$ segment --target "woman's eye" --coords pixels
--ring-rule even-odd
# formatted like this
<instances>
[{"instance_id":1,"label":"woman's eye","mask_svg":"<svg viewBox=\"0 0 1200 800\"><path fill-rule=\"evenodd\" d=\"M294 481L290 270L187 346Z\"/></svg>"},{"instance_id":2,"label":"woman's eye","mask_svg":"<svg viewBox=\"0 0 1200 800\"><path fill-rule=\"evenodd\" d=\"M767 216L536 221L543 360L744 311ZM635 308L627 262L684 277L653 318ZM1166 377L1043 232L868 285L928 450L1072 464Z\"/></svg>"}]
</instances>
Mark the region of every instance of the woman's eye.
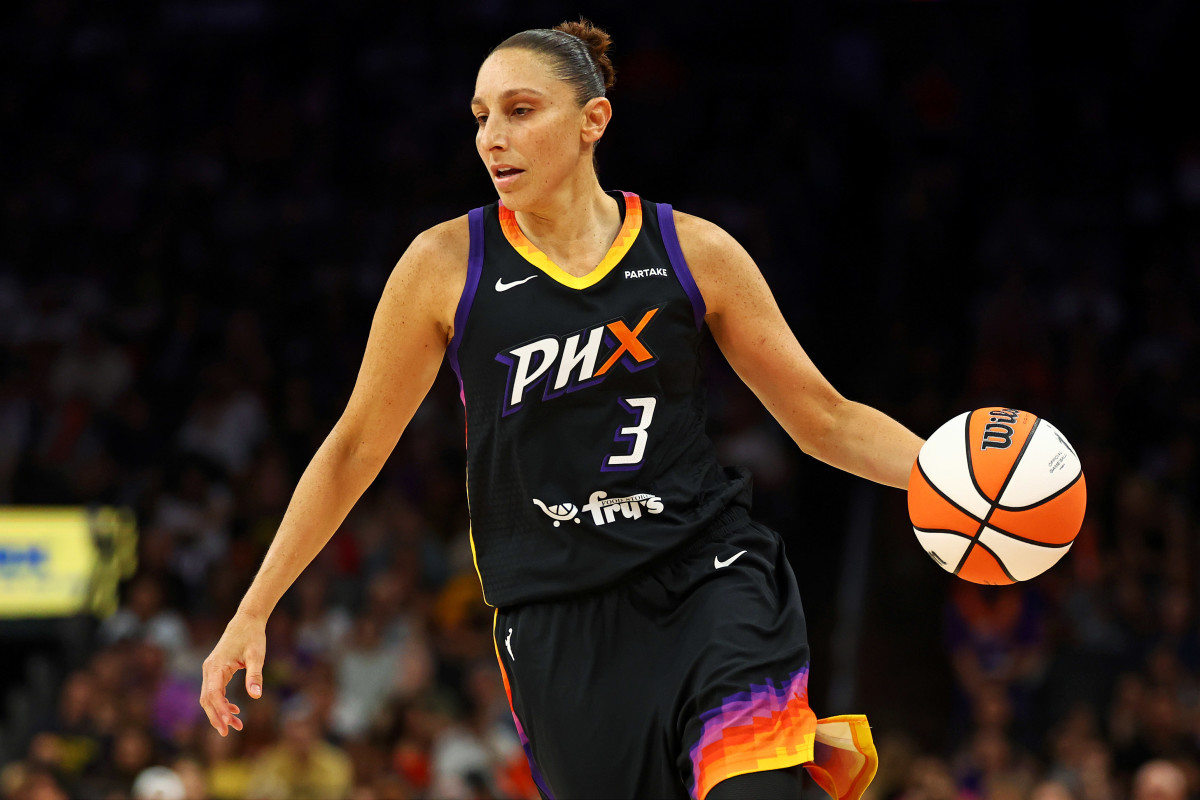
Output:
<instances>
[{"instance_id":1,"label":"woman's eye","mask_svg":"<svg viewBox=\"0 0 1200 800\"><path fill-rule=\"evenodd\" d=\"M523 107L519 107L514 109L512 113L517 116L524 116L528 112L532 111L532 108Z\"/></svg>"},{"instance_id":2,"label":"woman's eye","mask_svg":"<svg viewBox=\"0 0 1200 800\"><path fill-rule=\"evenodd\" d=\"M487 114L480 114L475 116L476 124L482 127L486 123L487 119Z\"/></svg>"}]
</instances>

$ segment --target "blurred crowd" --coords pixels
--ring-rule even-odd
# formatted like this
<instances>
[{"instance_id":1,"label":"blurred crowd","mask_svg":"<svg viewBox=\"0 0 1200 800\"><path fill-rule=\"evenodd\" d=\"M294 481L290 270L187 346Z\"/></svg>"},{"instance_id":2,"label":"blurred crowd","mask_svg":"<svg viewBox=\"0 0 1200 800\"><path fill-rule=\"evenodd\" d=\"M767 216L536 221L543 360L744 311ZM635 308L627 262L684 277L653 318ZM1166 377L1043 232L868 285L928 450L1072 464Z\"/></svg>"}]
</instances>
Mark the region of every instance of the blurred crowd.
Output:
<instances>
[{"instance_id":1,"label":"blurred crowd","mask_svg":"<svg viewBox=\"0 0 1200 800\"><path fill-rule=\"evenodd\" d=\"M116 614L98 623L86 659L64 665L56 703L42 709L0 772L4 798L537 798L510 716L469 546L460 407L453 377L443 372L378 479L269 620L264 698L249 701L238 675L229 687L246 729L220 738L198 707L200 667L264 555L299 475L346 402L387 271L416 232L494 197L473 150L468 100L476 65L509 32L558 22L562 10L497 0L415 9L268 0L113 5L40 0L6 10L0 23L0 504L119 504L137 512L140 563ZM1165 800L1200 797L1200 508L1200 321L1200 108L1172 87L1197 73L1197 9L1169 0L1045 10L1028 2L961 4L770 4L716 21L619 0L594 17L615 36L615 123L598 151L602 181L719 221L755 255L804 346L843 394L879 406L923 436L960 411L999 402L1050 418L1081 452L1089 493L1089 516L1071 553L1044 576L1014 587L978 587L943 574L912 540L901 493L873 489L870 549L843 553L851 480L801 455L713 351L710 426L724 458L755 470L757 516L786 536L812 626L814 707L821 714L868 712L882 757L871 800ZM844 559L865 559L869 573L852 708L821 708L839 571Z\"/></svg>"}]
</instances>

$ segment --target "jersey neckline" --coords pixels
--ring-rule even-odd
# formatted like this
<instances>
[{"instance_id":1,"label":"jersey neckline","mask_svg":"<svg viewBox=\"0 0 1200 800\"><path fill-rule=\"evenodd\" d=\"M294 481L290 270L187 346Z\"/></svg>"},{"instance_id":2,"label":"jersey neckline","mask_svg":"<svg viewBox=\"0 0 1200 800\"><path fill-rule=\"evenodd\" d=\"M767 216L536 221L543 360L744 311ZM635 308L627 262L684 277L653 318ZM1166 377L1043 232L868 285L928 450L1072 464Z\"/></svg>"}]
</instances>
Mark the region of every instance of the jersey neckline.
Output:
<instances>
[{"instance_id":1,"label":"jersey neckline","mask_svg":"<svg viewBox=\"0 0 1200 800\"><path fill-rule=\"evenodd\" d=\"M583 276L571 275L556 264L529 240L519 227L514 212L499 203L499 219L504 236L517 253L547 276L559 283L573 289L584 289L594 285L604 278L628 252L640 232L642 225L642 210L640 196L630 192L622 192L625 204L625 215L621 228L605 256L595 268Z\"/></svg>"}]
</instances>

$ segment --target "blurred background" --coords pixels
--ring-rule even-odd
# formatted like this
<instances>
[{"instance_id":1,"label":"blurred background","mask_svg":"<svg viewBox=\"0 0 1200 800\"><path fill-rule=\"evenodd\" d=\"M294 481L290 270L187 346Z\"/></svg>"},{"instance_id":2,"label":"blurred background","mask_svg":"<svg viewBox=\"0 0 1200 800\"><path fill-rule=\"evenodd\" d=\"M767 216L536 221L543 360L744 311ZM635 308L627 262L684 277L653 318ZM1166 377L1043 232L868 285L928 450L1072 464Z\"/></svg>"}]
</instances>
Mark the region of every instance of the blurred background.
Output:
<instances>
[{"instance_id":1,"label":"blurred background","mask_svg":"<svg viewBox=\"0 0 1200 800\"><path fill-rule=\"evenodd\" d=\"M915 542L902 493L853 479L802 455L710 347L711 431L725 460L754 469L756 515L786 537L812 629L812 704L819 714L868 713L883 761L870 798L1095 800L1200 797L1200 653L1196 442L1200 433L1200 47L1200 6L1187 0L741 3L718 9L680 2L568 3L502 0L427 4L245 0L104 3L34 0L0 8L0 504L127 508L138 536L115 602L78 614L13 614L1 623L0 793L9 798L536 798L512 727L467 541L461 409L453 376L445 369L380 477L270 619L264 699L248 701L239 674L229 686L247 727L223 740L210 729L197 702L201 665L253 576L303 468L342 410L356 374L374 307L390 269L418 231L496 198L475 153L469 101L478 64L508 34L586 15L613 35L615 117L598 151L601 182L718 221L756 258L801 342L842 394L878 406L924 437L956 413L998 402L1050 418L1081 452L1089 490L1089 516L1071 553L1045 575L1012 588L974 587L941 571ZM41 551L0 550L0 591L36 577Z\"/></svg>"}]
</instances>

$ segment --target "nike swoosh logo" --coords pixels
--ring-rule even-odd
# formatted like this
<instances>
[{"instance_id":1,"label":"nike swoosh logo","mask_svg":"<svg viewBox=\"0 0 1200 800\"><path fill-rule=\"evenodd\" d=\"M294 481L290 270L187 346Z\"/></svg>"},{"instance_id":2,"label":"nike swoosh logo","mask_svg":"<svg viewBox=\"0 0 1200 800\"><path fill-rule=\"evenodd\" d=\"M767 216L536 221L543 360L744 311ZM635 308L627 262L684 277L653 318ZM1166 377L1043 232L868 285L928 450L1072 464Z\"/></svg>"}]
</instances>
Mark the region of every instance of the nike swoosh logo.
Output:
<instances>
[{"instance_id":1,"label":"nike swoosh logo","mask_svg":"<svg viewBox=\"0 0 1200 800\"><path fill-rule=\"evenodd\" d=\"M716 557L714 557L714 568L718 569L726 567L730 565L748 551L744 550L723 561Z\"/></svg>"},{"instance_id":2,"label":"nike swoosh logo","mask_svg":"<svg viewBox=\"0 0 1200 800\"><path fill-rule=\"evenodd\" d=\"M524 283L539 276L535 275L527 276L527 278L509 283L505 283L500 279L498 278L495 285L495 290L498 292L502 292Z\"/></svg>"}]
</instances>

